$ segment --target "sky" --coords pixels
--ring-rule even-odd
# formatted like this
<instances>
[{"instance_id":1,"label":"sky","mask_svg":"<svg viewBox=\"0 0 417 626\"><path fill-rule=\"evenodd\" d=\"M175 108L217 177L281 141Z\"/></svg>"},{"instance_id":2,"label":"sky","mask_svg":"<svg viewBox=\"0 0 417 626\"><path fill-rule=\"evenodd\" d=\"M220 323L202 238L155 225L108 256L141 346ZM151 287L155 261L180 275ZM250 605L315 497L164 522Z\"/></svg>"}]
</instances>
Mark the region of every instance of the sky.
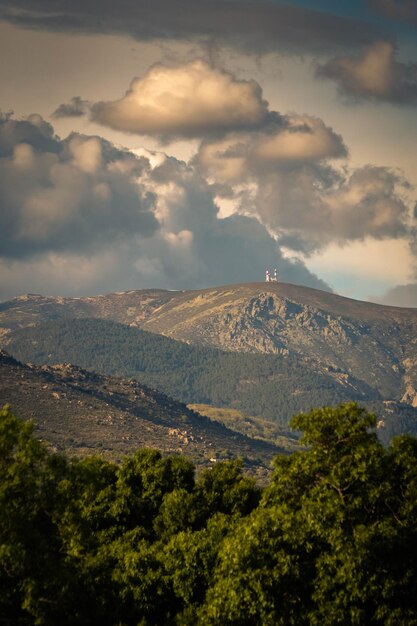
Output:
<instances>
[{"instance_id":1,"label":"sky","mask_svg":"<svg viewBox=\"0 0 417 626\"><path fill-rule=\"evenodd\" d=\"M80 296L142 288L189 289L264 280L265 268L276 269L282 281L328 290L345 296L392 305L417 307L417 2L413 0L193 0L71 0L0 0L0 301L26 293Z\"/></svg>"}]
</instances>

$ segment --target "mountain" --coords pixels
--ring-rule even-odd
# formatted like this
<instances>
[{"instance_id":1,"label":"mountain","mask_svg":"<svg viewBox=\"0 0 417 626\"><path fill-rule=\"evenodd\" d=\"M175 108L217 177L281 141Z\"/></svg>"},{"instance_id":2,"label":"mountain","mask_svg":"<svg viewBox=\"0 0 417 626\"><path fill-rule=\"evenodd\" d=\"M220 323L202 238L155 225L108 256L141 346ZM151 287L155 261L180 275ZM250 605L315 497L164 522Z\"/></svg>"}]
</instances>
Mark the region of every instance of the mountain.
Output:
<instances>
[{"instance_id":1,"label":"mountain","mask_svg":"<svg viewBox=\"0 0 417 626\"><path fill-rule=\"evenodd\" d=\"M36 333L44 334L40 358L59 357L59 346L51 344L62 340L62 330L55 326L61 321L90 317L116 321L133 329L138 328L174 339L178 345L211 350L215 348L229 354L228 366L219 365L215 392L206 398L176 393L170 375L161 388L186 401L214 404L223 398L223 406L229 404L253 414L271 418L270 407L276 405L273 418L284 423L291 411L311 408L307 403L322 404L348 399L357 399L390 413L404 413L406 420L415 420L417 402L417 310L361 302L314 289L281 283L252 283L191 291L175 292L159 290L146 290L123 292L88 298L49 298L31 294L0 304L0 323L3 345L14 354L18 348L27 352L20 358L36 356ZM77 360L88 356L73 331L68 331L77 351L76 362L88 367L96 365ZM97 363L97 343L99 334L106 349L106 332L89 329L96 334L95 355L90 351L90 359ZM146 367L137 366L133 373L146 382L146 376L155 375ZM195 367L181 357L174 367L189 367L190 377L195 379ZM37 326L46 321L52 334L49 345L45 338L49 332ZM205 376L199 380L202 388L214 389ZM228 397L221 389L231 386L236 391ZM110 373L118 372L114 361L107 363ZM236 398L246 395L245 406L237 404ZM123 350L118 357L119 366L125 357ZM236 375L230 372L234 367L241 370ZM238 354L241 359L233 361L232 354ZM160 368L161 375L170 368ZM161 384L154 378L152 384ZM251 362L250 356L259 358ZM229 384L228 377L236 381ZM264 361L259 357L271 357Z\"/></svg>"},{"instance_id":2,"label":"mountain","mask_svg":"<svg viewBox=\"0 0 417 626\"><path fill-rule=\"evenodd\" d=\"M267 472L272 459L276 454L284 452L284 448L234 432L224 426L201 415L169 397L134 380L111 377L90 372L73 365L38 366L20 363L4 351L0 349L0 404L9 403L16 414L25 419L34 418L37 436L45 440L54 448L64 450L71 455L81 455L97 453L116 459L143 446L157 448L168 454L186 454L199 466L208 466L220 458L243 457L245 465L262 476Z\"/></svg>"},{"instance_id":3,"label":"mountain","mask_svg":"<svg viewBox=\"0 0 417 626\"><path fill-rule=\"evenodd\" d=\"M226 352L213 348L188 344L109 320L89 319L53 321L14 331L9 335L7 349L20 360L48 364L60 363L64 361L75 363L86 369L112 375L133 377L185 403L207 403L214 406L231 407L252 415L265 417L285 426L293 414L323 404L336 404L342 401L380 399L380 395L372 389L351 377L339 381L325 371L316 371L296 357L270 354Z\"/></svg>"},{"instance_id":4,"label":"mountain","mask_svg":"<svg viewBox=\"0 0 417 626\"><path fill-rule=\"evenodd\" d=\"M181 341L213 346L230 351L271 353L297 356L316 369L325 369L338 380L351 375L377 390L385 397L403 401L417 406L417 310L392 307L357 301L314 289L279 283L256 283L184 293L166 303L140 324L141 328L166 335Z\"/></svg>"},{"instance_id":5,"label":"mountain","mask_svg":"<svg viewBox=\"0 0 417 626\"><path fill-rule=\"evenodd\" d=\"M25 327L48 321L90 317L113 320L130 325L140 325L156 311L173 299L177 298L182 292L168 291L155 289L121 292L82 298L58 297L50 297L37 294L26 294L5 302L0 303L0 336L7 335L9 330Z\"/></svg>"}]
</instances>

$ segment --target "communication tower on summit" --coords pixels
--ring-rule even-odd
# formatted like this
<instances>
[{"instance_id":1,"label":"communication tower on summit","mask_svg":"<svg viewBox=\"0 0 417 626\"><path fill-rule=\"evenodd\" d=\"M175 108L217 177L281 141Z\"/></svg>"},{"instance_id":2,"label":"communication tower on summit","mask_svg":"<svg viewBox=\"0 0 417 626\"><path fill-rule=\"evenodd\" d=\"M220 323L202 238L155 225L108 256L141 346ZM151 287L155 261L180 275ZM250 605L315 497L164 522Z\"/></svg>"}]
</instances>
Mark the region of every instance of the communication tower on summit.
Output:
<instances>
[{"instance_id":1,"label":"communication tower on summit","mask_svg":"<svg viewBox=\"0 0 417 626\"><path fill-rule=\"evenodd\" d=\"M265 282L278 282L278 278L277 269L275 268L272 277L269 270L270 269L266 269L265 276Z\"/></svg>"}]
</instances>

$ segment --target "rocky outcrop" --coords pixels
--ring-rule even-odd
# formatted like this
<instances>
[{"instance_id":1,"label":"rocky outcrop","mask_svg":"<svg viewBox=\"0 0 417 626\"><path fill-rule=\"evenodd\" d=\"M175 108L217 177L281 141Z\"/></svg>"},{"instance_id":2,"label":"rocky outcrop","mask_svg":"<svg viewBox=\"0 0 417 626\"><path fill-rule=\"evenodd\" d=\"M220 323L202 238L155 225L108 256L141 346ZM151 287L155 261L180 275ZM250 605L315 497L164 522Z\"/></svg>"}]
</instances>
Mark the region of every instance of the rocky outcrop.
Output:
<instances>
[{"instance_id":1,"label":"rocky outcrop","mask_svg":"<svg viewBox=\"0 0 417 626\"><path fill-rule=\"evenodd\" d=\"M304 288L279 284L255 289L251 286L236 287L235 291L209 290L197 296L191 293L161 309L141 326L146 329L165 334L178 340L217 347L223 350L239 352L257 352L296 356L316 369L329 371L340 380L350 376L381 392L382 396L399 400L405 393L405 377L407 373L407 360L404 366L404 356L416 350L412 340L417 330L417 311L361 303L337 296ZM408 373L414 381L414 373Z\"/></svg>"},{"instance_id":2,"label":"rocky outcrop","mask_svg":"<svg viewBox=\"0 0 417 626\"><path fill-rule=\"evenodd\" d=\"M283 450L264 441L255 440L233 431L189 409L183 404L156 390L141 384L133 378L125 379L97 374L69 364L35 366L18 362L4 350L0 350L0 407L8 402L17 416L27 419L32 418L36 425L36 434L56 450L64 450L71 455L100 454L116 460L142 446L157 448L168 454L186 454L199 466L210 466L213 459L240 457L244 458L246 466L261 477L268 473L271 459Z\"/></svg>"},{"instance_id":3,"label":"rocky outcrop","mask_svg":"<svg viewBox=\"0 0 417 626\"><path fill-rule=\"evenodd\" d=\"M0 305L0 342L7 347L13 329L53 319L66 319L70 317L96 317L109 319L173 338L188 343L214 347L234 352L270 353L285 356L293 355L316 370L328 372L342 384L350 384L345 381L360 381L387 399L414 404L417 382L417 330L417 310L384 306L357 301L314 289L281 283L253 283L193 291L176 292L159 290L146 290L123 292L87 298L47 298L37 295L28 295Z\"/></svg>"}]
</instances>

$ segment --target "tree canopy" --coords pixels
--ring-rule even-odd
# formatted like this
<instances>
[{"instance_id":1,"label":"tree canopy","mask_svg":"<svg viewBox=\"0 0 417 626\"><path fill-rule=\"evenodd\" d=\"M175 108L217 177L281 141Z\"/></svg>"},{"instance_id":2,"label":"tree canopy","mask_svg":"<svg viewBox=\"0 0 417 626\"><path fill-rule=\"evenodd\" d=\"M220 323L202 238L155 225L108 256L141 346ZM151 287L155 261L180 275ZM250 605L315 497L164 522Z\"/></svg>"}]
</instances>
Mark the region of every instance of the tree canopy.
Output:
<instances>
[{"instance_id":1,"label":"tree canopy","mask_svg":"<svg viewBox=\"0 0 417 626\"><path fill-rule=\"evenodd\" d=\"M182 456L162 457L157 450L141 449L118 466L99 457L74 460L50 451L35 438L32 424L18 420L6 406L0 413L0 624L79 625L232 625L415 625L417 621L417 440L407 435L394 440L390 447L383 447L375 435L376 418L354 403L322 409L294 417L293 427L303 432L304 450L276 458L271 483L262 490L243 472L240 461L222 462L196 476L193 465Z\"/></svg>"}]
</instances>

